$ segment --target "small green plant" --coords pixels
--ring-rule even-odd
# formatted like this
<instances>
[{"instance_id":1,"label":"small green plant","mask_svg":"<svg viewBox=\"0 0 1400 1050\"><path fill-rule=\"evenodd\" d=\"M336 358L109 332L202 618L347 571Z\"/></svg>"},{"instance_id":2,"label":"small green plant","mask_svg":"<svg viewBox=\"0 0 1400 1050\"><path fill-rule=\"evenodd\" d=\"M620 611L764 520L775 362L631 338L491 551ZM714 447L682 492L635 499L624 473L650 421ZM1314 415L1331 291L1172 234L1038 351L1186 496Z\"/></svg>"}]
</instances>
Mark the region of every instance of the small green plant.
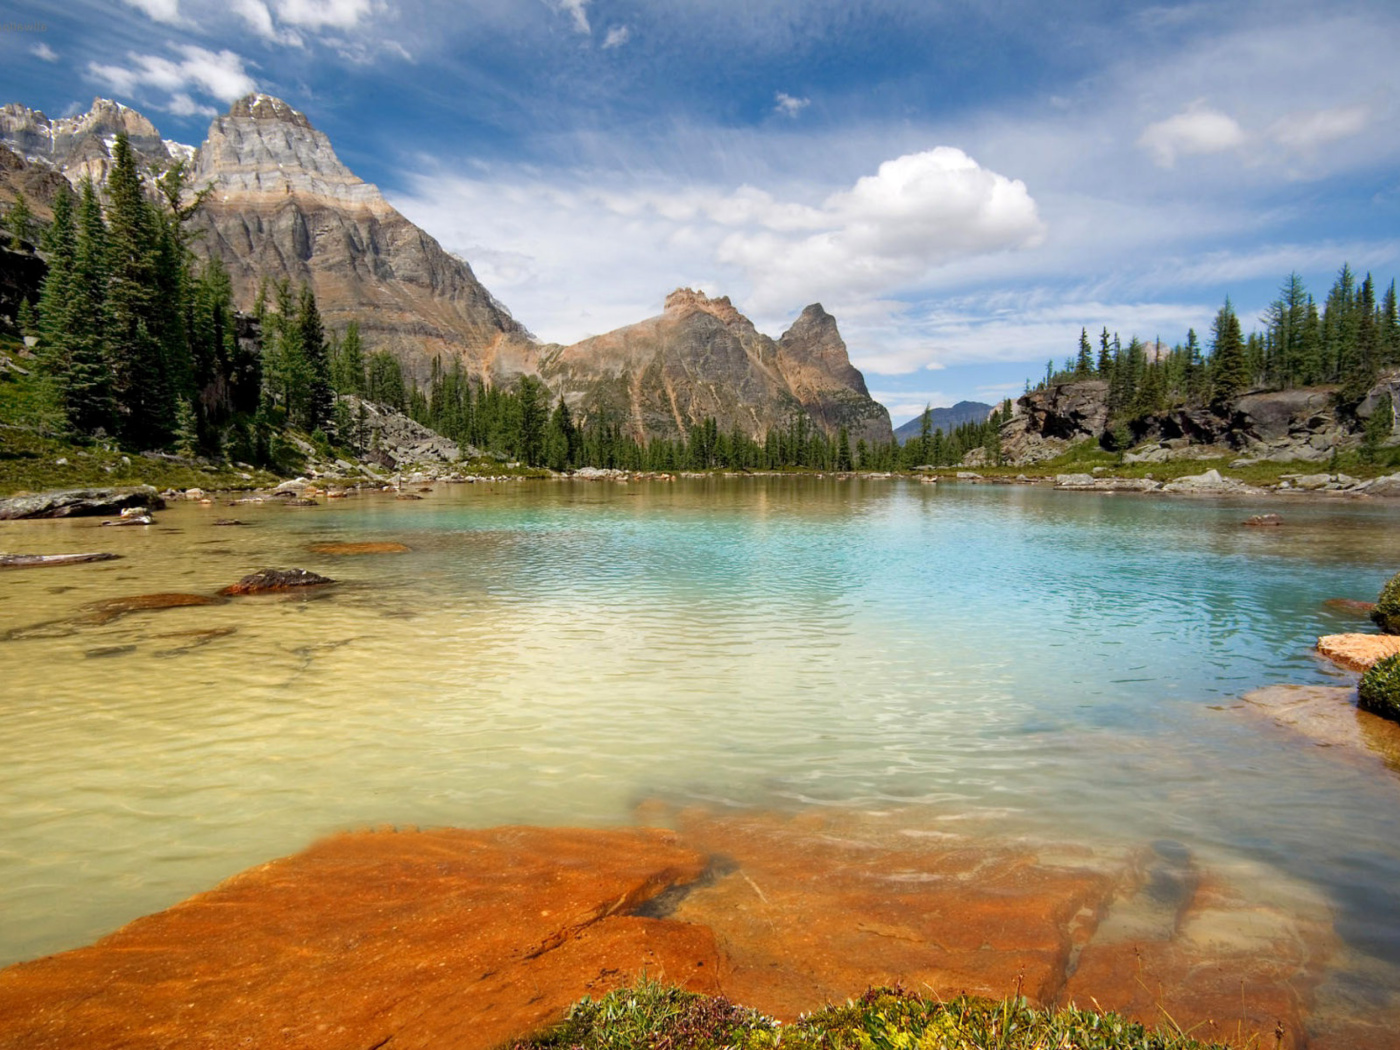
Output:
<instances>
[{"instance_id":1,"label":"small green plant","mask_svg":"<svg viewBox=\"0 0 1400 1050\"><path fill-rule=\"evenodd\" d=\"M1395 654L1379 661L1366 671L1361 680L1358 691L1358 705L1361 709L1394 721L1400 721L1400 654Z\"/></svg>"},{"instance_id":2,"label":"small green plant","mask_svg":"<svg viewBox=\"0 0 1400 1050\"><path fill-rule=\"evenodd\" d=\"M900 989L873 989L845 1005L829 1007L787 1025L719 998L688 992L643 979L636 987L612 992L598 1000L584 999L573 1007L565 1021L536 1038L516 1044L515 1050L994 1050L1042 1050L1069 1046L1086 1050L1209 1050L1216 1044L1204 1044L1176 1030L1161 1033L1113 1014L1069 1008L1038 1010L1018 994L1002 1001L962 996L946 1002L928 999Z\"/></svg>"},{"instance_id":3,"label":"small green plant","mask_svg":"<svg viewBox=\"0 0 1400 1050\"><path fill-rule=\"evenodd\" d=\"M1380 593L1376 607L1371 614L1372 619L1385 634L1400 634L1400 573L1398 573L1385 584Z\"/></svg>"}]
</instances>

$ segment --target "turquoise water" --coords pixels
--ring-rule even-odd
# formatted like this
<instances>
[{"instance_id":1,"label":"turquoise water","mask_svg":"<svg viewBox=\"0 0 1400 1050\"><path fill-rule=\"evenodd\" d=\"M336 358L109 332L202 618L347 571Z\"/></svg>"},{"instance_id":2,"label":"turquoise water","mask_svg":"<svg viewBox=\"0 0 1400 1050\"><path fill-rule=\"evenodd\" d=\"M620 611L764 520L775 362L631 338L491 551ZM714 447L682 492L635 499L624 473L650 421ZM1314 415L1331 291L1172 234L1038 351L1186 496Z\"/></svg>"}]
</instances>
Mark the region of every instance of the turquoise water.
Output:
<instances>
[{"instance_id":1,"label":"turquoise water","mask_svg":"<svg viewBox=\"0 0 1400 1050\"><path fill-rule=\"evenodd\" d=\"M163 591L211 592L262 565L302 565L342 581L319 595L140 613L103 625L58 623L0 643L0 961L71 947L334 829L378 824L621 823L646 799L757 807L913 808L983 836L1111 845L1175 839L1210 865L1323 897L1349 947L1374 965L1373 991L1400 970L1400 782L1273 731L1229 708L1243 691L1278 682L1346 684L1354 680L1308 655L1316 636L1360 626L1322 606L1329 597L1371 598L1400 564L1400 505L1243 503L1055 492L1037 488L806 479L742 479L648 484L548 483L440 488L418 503L372 494L314 509L174 505L152 529L95 530L86 522L0 523L0 550L119 550L121 561L0 576L0 632L72 616L86 601ZM397 539L411 552L342 558L308 552L309 543ZM1243 529L1239 522L1262 509L1284 513L1284 529ZM237 514L247 528L215 528L213 518Z\"/></svg>"}]
</instances>

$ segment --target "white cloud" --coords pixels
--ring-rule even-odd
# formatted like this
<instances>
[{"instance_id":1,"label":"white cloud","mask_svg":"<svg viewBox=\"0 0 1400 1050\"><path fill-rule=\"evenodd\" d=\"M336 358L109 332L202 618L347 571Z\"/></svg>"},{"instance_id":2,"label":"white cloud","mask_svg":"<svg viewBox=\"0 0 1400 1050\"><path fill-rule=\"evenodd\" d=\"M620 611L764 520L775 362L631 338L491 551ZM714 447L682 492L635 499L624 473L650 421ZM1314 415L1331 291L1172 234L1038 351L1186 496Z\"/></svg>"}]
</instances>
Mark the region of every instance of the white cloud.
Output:
<instances>
[{"instance_id":1,"label":"white cloud","mask_svg":"<svg viewBox=\"0 0 1400 1050\"><path fill-rule=\"evenodd\" d=\"M1338 108L1290 113L1276 121L1269 130L1270 137L1284 147L1298 153L1308 154L1318 148L1356 135L1366 128L1370 115L1366 106L1351 106Z\"/></svg>"},{"instance_id":2,"label":"white cloud","mask_svg":"<svg viewBox=\"0 0 1400 1050\"><path fill-rule=\"evenodd\" d=\"M881 163L877 175L861 177L851 189L837 192L804 216L795 216L792 207L779 205L773 211L773 223L756 216L764 230L734 232L720 245L719 260L741 267L751 278L756 302L764 309L802 297L887 295L916 284L934 267L961 258L1036 246L1045 231L1025 184L982 168L958 148L940 147ZM796 225L796 217L815 230L804 237L782 232Z\"/></svg>"},{"instance_id":3,"label":"white cloud","mask_svg":"<svg viewBox=\"0 0 1400 1050\"><path fill-rule=\"evenodd\" d=\"M30 53L47 62L53 62L58 60L59 56L53 49L46 44L41 42L30 48Z\"/></svg>"},{"instance_id":4,"label":"white cloud","mask_svg":"<svg viewBox=\"0 0 1400 1050\"><path fill-rule=\"evenodd\" d=\"M267 4L262 0L232 0L230 8L237 15L260 37L271 42L282 43L290 46L301 47L303 43L301 36L293 30L278 27Z\"/></svg>"},{"instance_id":5,"label":"white cloud","mask_svg":"<svg viewBox=\"0 0 1400 1050\"><path fill-rule=\"evenodd\" d=\"M795 118L803 109L810 105L810 99L796 97L780 91L776 93L774 111L781 115Z\"/></svg>"},{"instance_id":6,"label":"white cloud","mask_svg":"<svg viewBox=\"0 0 1400 1050\"><path fill-rule=\"evenodd\" d=\"M182 92L173 94L164 108L169 112L178 116L200 116L213 117L218 115L218 110L214 107L197 103L187 94Z\"/></svg>"},{"instance_id":7,"label":"white cloud","mask_svg":"<svg viewBox=\"0 0 1400 1050\"><path fill-rule=\"evenodd\" d=\"M276 0L278 18L284 23L312 30L327 28L352 29L373 12L374 5L373 0Z\"/></svg>"},{"instance_id":8,"label":"white cloud","mask_svg":"<svg viewBox=\"0 0 1400 1050\"><path fill-rule=\"evenodd\" d=\"M553 4L556 9L567 14L571 17L576 31L585 35L591 34L591 28L586 9L589 0L553 0Z\"/></svg>"},{"instance_id":9,"label":"white cloud","mask_svg":"<svg viewBox=\"0 0 1400 1050\"><path fill-rule=\"evenodd\" d=\"M129 53L130 66L89 64L88 73L120 94L132 95L146 87L169 93L171 98L164 108L186 115L202 111L194 107L190 92L198 92L228 102L256 90L256 82L243 68L243 58L228 50L214 52L192 45L181 45L175 49L183 58L177 61L159 56Z\"/></svg>"},{"instance_id":10,"label":"white cloud","mask_svg":"<svg viewBox=\"0 0 1400 1050\"><path fill-rule=\"evenodd\" d=\"M128 5L141 11L154 21L169 24L178 24L181 20L179 10L179 0L124 0Z\"/></svg>"},{"instance_id":11,"label":"white cloud","mask_svg":"<svg viewBox=\"0 0 1400 1050\"><path fill-rule=\"evenodd\" d=\"M631 35L630 30L625 24L609 28L602 46L604 50L620 47L629 42Z\"/></svg>"},{"instance_id":12,"label":"white cloud","mask_svg":"<svg viewBox=\"0 0 1400 1050\"><path fill-rule=\"evenodd\" d=\"M1158 165L1167 168L1173 167L1178 155L1213 154L1236 148L1244 143L1245 135L1241 127L1231 116L1211 108L1202 100L1196 100L1184 111L1157 123L1150 124L1142 133L1137 143L1149 151Z\"/></svg>"}]
</instances>

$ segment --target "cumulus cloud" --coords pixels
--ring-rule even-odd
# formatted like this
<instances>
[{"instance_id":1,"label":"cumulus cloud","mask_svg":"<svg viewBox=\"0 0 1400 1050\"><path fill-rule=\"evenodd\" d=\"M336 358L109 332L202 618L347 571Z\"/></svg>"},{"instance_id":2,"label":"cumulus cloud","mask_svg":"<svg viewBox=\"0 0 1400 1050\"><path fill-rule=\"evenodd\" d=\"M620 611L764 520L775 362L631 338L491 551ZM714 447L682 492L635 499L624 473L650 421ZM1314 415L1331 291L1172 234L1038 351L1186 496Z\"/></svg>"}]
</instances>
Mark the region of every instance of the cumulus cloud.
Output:
<instances>
[{"instance_id":1,"label":"cumulus cloud","mask_svg":"<svg viewBox=\"0 0 1400 1050\"><path fill-rule=\"evenodd\" d=\"M141 11L154 21L169 24L175 24L180 23L179 0L124 0L128 5Z\"/></svg>"},{"instance_id":2,"label":"cumulus cloud","mask_svg":"<svg viewBox=\"0 0 1400 1050\"><path fill-rule=\"evenodd\" d=\"M876 175L860 178L852 188L830 195L819 208L798 210L782 205L754 216L765 229L732 233L720 246L719 259L743 267L753 281L756 299L765 304L784 302L801 295L850 294L885 295L918 282L933 268L961 258L1035 246L1045 231L1025 184L983 168L958 148L939 147L881 163ZM786 232L798 224L813 228L805 237Z\"/></svg>"},{"instance_id":3,"label":"cumulus cloud","mask_svg":"<svg viewBox=\"0 0 1400 1050\"><path fill-rule=\"evenodd\" d=\"M795 117L810 104L810 99L796 97L780 91L776 93L774 111L782 116Z\"/></svg>"},{"instance_id":4,"label":"cumulus cloud","mask_svg":"<svg viewBox=\"0 0 1400 1050\"><path fill-rule=\"evenodd\" d=\"M30 53L44 61L49 62L53 62L58 60L59 56L51 47L44 43L39 43L30 48Z\"/></svg>"},{"instance_id":5,"label":"cumulus cloud","mask_svg":"<svg viewBox=\"0 0 1400 1050\"><path fill-rule=\"evenodd\" d=\"M586 9L589 0L554 0L554 5L556 9L569 15L572 19L575 30L581 34L587 35L591 34L591 28Z\"/></svg>"},{"instance_id":6,"label":"cumulus cloud","mask_svg":"<svg viewBox=\"0 0 1400 1050\"><path fill-rule=\"evenodd\" d=\"M178 114L190 115L203 111L193 102L192 93L196 92L227 102L256 90L256 81L243 69L243 59L232 51L224 50L215 52L193 45L182 45L174 49L182 58L175 60L160 56L129 53L130 66L89 63L88 74L120 94L137 95L145 88L166 92L171 97L162 108Z\"/></svg>"},{"instance_id":7,"label":"cumulus cloud","mask_svg":"<svg viewBox=\"0 0 1400 1050\"><path fill-rule=\"evenodd\" d=\"M609 28L602 46L603 50L620 47L629 42L631 35L630 30L625 24Z\"/></svg>"},{"instance_id":8,"label":"cumulus cloud","mask_svg":"<svg viewBox=\"0 0 1400 1050\"><path fill-rule=\"evenodd\" d=\"M1309 153L1320 147L1357 135L1367 127L1370 115L1366 106L1352 106L1291 113L1277 120L1269 130L1270 137L1284 147L1298 153Z\"/></svg>"},{"instance_id":9,"label":"cumulus cloud","mask_svg":"<svg viewBox=\"0 0 1400 1050\"><path fill-rule=\"evenodd\" d=\"M1184 111L1162 121L1148 125L1138 140L1138 144L1149 152L1159 166L1167 168L1173 167L1178 156L1217 153L1236 148L1245 142L1245 134L1240 125L1229 115L1209 107L1204 100L1196 100Z\"/></svg>"}]
</instances>

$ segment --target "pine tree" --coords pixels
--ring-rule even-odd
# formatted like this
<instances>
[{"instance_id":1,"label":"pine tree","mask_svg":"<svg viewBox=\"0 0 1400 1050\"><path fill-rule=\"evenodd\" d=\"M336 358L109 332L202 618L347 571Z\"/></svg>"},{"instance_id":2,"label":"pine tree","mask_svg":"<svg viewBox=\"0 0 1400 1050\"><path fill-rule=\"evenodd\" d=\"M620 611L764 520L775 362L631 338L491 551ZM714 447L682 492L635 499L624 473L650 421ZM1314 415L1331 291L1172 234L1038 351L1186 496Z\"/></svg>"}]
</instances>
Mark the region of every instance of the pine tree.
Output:
<instances>
[{"instance_id":1,"label":"pine tree","mask_svg":"<svg viewBox=\"0 0 1400 1050\"><path fill-rule=\"evenodd\" d=\"M1250 377L1240 322L1228 297L1211 327L1213 336L1210 372L1212 392L1212 403L1218 410L1230 407L1234 401L1249 385Z\"/></svg>"},{"instance_id":2,"label":"pine tree","mask_svg":"<svg viewBox=\"0 0 1400 1050\"><path fill-rule=\"evenodd\" d=\"M1109 379L1112 369L1112 357L1110 351L1110 339L1108 330L1106 326L1101 330L1099 351L1096 366L1096 371L1098 378Z\"/></svg>"},{"instance_id":3,"label":"pine tree","mask_svg":"<svg viewBox=\"0 0 1400 1050\"><path fill-rule=\"evenodd\" d=\"M1354 407L1363 399L1375 380L1380 356L1380 327L1378 323L1372 278L1368 273L1360 287L1355 306L1355 332L1352 345L1344 360L1345 364L1340 378L1342 385L1338 398L1343 406Z\"/></svg>"},{"instance_id":4,"label":"pine tree","mask_svg":"<svg viewBox=\"0 0 1400 1050\"><path fill-rule=\"evenodd\" d=\"M332 422L335 404L335 393L332 386L324 329L312 290L309 285L302 285L296 321L299 341L307 372L307 385L303 424L308 431L323 429Z\"/></svg>"},{"instance_id":5,"label":"pine tree","mask_svg":"<svg viewBox=\"0 0 1400 1050\"><path fill-rule=\"evenodd\" d=\"M168 445L176 425L175 397L167 371L162 341L165 304L158 300L167 280L155 217L144 193L133 155L125 134L119 134L113 148L113 166L108 182L108 303L110 314L109 340L117 399L122 412L122 436L136 448L158 448Z\"/></svg>"},{"instance_id":6,"label":"pine tree","mask_svg":"<svg viewBox=\"0 0 1400 1050\"><path fill-rule=\"evenodd\" d=\"M1087 378L1094 373L1094 364L1090 345L1085 328L1081 328L1078 353L1074 369L1075 379Z\"/></svg>"},{"instance_id":7,"label":"pine tree","mask_svg":"<svg viewBox=\"0 0 1400 1050\"><path fill-rule=\"evenodd\" d=\"M22 191L16 191L15 199L6 215L6 227L10 234L9 248L13 251L20 252L25 250L30 240L34 219L33 214Z\"/></svg>"},{"instance_id":8,"label":"pine tree","mask_svg":"<svg viewBox=\"0 0 1400 1050\"><path fill-rule=\"evenodd\" d=\"M63 314L67 328L66 341L67 374L65 384L65 402L70 426L79 433L116 432L118 416L108 336L111 323L107 297L108 281L108 238L100 203L90 177L81 182L75 234L74 261L70 275L67 307Z\"/></svg>"},{"instance_id":9,"label":"pine tree","mask_svg":"<svg viewBox=\"0 0 1400 1050\"><path fill-rule=\"evenodd\" d=\"M334 358L333 385L338 393L360 395L364 394L365 382L365 359L358 321L351 321L347 327L344 337L339 344Z\"/></svg>"}]
</instances>

